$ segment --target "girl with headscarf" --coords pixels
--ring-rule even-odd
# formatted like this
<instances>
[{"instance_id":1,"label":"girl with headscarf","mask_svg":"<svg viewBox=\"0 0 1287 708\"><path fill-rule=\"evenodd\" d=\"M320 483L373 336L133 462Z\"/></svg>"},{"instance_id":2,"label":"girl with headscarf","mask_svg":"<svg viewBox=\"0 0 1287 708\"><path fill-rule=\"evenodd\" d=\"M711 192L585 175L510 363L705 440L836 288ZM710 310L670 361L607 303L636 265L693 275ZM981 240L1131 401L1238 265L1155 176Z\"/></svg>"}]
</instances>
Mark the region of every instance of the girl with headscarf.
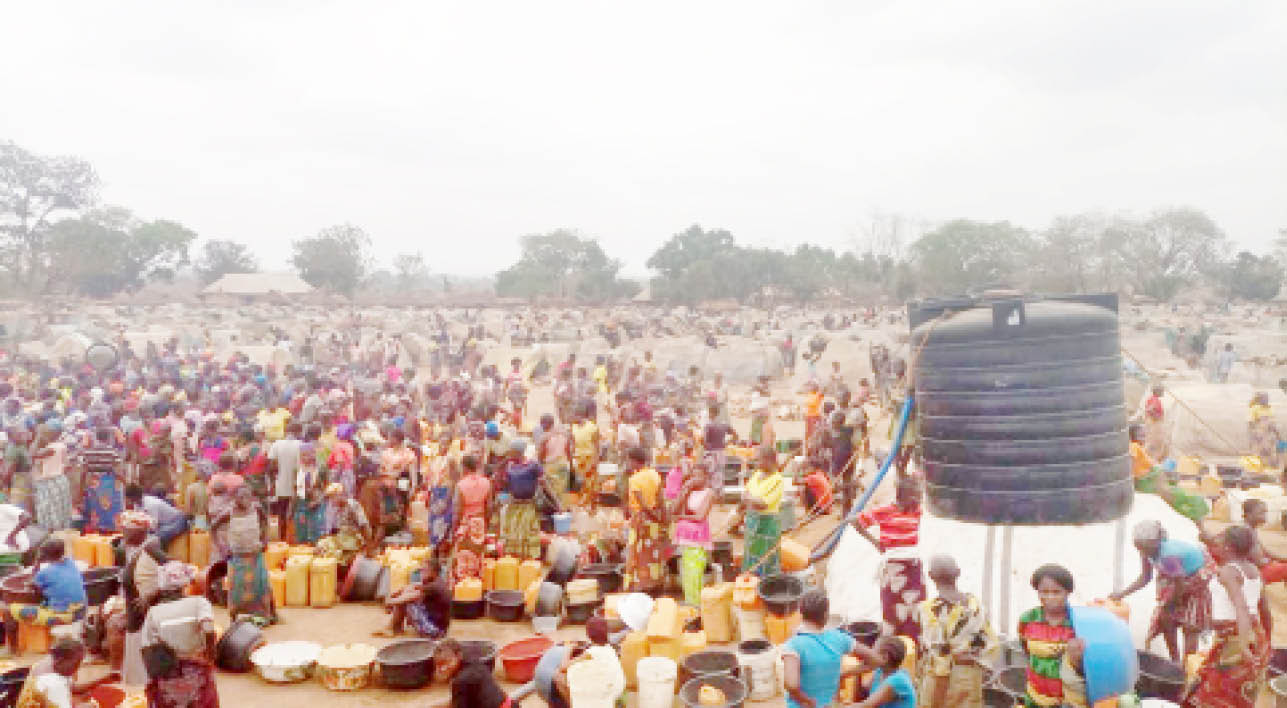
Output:
<instances>
[{"instance_id":1,"label":"girl with headscarf","mask_svg":"<svg viewBox=\"0 0 1287 708\"><path fill-rule=\"evenodd\" d=\"M184 563L173 561L165 564L158 572L156 602L148 611L142 629L143 646L159 649L163 646L174 660L165 675L149 675L145 690L149 708L218 708L219 702L213 663L217 638L210 601L200 596L184 596L184 590L196 576L192 567ZM175 625L184 626L181 630L174 630Z\"/></svg>"},{"instance_id":2,"label":"girl with headscarf","mask_svg":"<svg viewBox=\"0 0 1287 708\"><path fill-rule=\"evenodd\" d=\"M267 516L262 507L256 503L250 488L238 486L232 496L232 503L225 512L213 518L212 531L222 534L226 545L229 613L232 618L247 614L272 622L277 621L269 577L263 554L267 522Z\"/></svg>"},{"instance_id":3,"label":"girl with headscarf","mask_svg":"<svg viewBox=\"0 0 1287 708\"><path fill-rule=\"evenodd\" d=\"M125 634L122 664L122 678L126 684L139 685L146 683L148 678L142 657L142 628L148 611L157 598L159 569L168 561L155 536L148 536L153 521L145 512L132 510L120 513L117 521L123 533L122 546L124 557L121 585L122 596L125 602Z\"/></svg>"}]
</instances>

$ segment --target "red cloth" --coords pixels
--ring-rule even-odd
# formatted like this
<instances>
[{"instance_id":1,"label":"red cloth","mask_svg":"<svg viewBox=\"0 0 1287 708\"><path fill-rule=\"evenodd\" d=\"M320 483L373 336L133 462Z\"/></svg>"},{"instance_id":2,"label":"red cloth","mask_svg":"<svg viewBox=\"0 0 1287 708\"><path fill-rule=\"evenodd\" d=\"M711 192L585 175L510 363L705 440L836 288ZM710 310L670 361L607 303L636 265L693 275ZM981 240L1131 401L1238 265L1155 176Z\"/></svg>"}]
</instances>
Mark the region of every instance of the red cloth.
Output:
<instances>
[{"instance_id":1,"label":"red cloth","mask_svg":"<svg viewBox=\"0 0 1287 708\"><path fill-rule=\"evenodd\" d=\"M881 543L886 549L901 547L915 547L918 543L918 533L922 512L919 506L912 510L905 511L896 505L891 504L860 514L858 521L864 527L879 525Z\"/></svg>"},{"instance_id":2,"label":"red cloth","mask_svg":"<svg viewBox=\"0 0 1287 708\"><path fill-rule=\"evenodd\" d=\"M833 502L831 481L819 470L814 470L807 475L803 481L806 488L813 496L813 503L808 511L811 512L816 509L829 509Z\"/></svg>"},{"instance_id":3,"label":"red cloth","mask_svg":"<svg viewBox=\"0 0 1287 708\"><path fill-rule=\"evenodd\" d=\"M1266 564L1260 567L1261 576L1265 584L1279 582L1287 580L1287 562L1280 562L1274 561Z\"/></svg>"}]
</instances>

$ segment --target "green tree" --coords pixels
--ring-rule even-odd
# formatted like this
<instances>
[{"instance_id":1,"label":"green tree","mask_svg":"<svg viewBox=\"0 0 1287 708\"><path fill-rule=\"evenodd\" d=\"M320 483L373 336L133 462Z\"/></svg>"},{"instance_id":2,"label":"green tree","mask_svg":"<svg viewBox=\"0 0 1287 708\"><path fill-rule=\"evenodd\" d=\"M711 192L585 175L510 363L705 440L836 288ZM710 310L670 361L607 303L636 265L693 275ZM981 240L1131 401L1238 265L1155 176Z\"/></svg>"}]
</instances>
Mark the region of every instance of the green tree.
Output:
<instances>
[{"instance_id":1,"label":"green tree","mask_svg":"<svg viewBox=\"0 0 1287 708\"><path fill-rule=\"evenodd\" d=\"M749 260L735 242L731 233L724 229L705 230L699 225L692 225L688 229L674 235L650 256L645 265L659 274L653 281L653 296L665 300L693 303L703 300L726 297L738 297L755 291L757 284L747 279L754 276L748 272L753 264L761 271L771 270L777 266L765 253ZM755 264L747 263L754 258Z\"/></svg>"},{"instance_id":2,"label":"green tree","mask_svg":"<svg viewBox=\"0 0 1287 708\"><path fill-rule=\"evenodd\" d=\"M369 236L361 229L348 223L322 229L316 236L293 241L291 262L305 281L316 288L329 290L351 296L371 267L369 252L371 242Z\"/></svg>"},{"instance_id":3,"label":"green tree","mask_svg":"<svg viewBox=\"0 0 1287 708\"><path fill-rule=\"evenodd\" d=\"M82 159L66 156L46 156L33 153L11 142L0 142L0 262L14 284L30 292L43 288L49 263L49 238L55 220L59 215L79 212L93 205L97 199L98 178L92 167Z\"/></svg>"},{"instance_id":4,"label":"green tree","mask_svg":"<svg viewBox=\"0 0 1287 708\"><path fill-rule=\"evenodd\" d=\"M531 234L521 238L521 255L517 262L496 274L496 294L503 296L529 298L546 297L573 298L585 301L600 301L632 296L638 291L637 283L619 278L621 263L608 257L597 242L568 229L560 229L544 234Z\"/></svg>"},{"instance_id":5,"label":"green tree","mask_svg":"<svg viewBox=\"0 0 1287 708\"><path fill-rule=\"evenodd\" d=\"M122 208L105 208L92 211L82 217L58 221L49 229L48 244L51 260L56 266L51 271L51 282L65 286L68 290L92 297L105 297L119 292L138 289L151 280L171 280L179 268L188 264L190 246L197 238L196 233L176 222L165 220L141 221Z\"/></svg>"},{"instance_id":6,"label":"green tree","mask_svg":"<svg viewBox=\"0 0 1287 708\"><path fill-rule=\"evenodd\" d=\"M194 269L203 285L209 285L224 275L232 273L253 273L259 270L258 263L248 247L244 244L229 240L209 240L203 244L201 252L194 264Z\"/></svg>"},{"instance_id":7,"label":"green tree","mask_svg":"<svg viewBox=\"0 0 1287 708\"><path fill-rule=\"evenodd\" d=\"M1020 274L1020 264L1026 263L1033 248L1032 239L1026 230L1004 222L987 223L958 219L947 223L925 234L911 245L911 255L918 273L920 289L927 293L941 295L958 294L1002 284L1012 284Z\"/></svg>"},{"instance_id":8,"label":"green tree","mask_svg":"<svg viewBox=\"0 0 1287 708\"><path fill-rule=\"evenodd\" d=\"M1284 267L1271 256L1259 256L1247 251L1241 251L1230 263L1220 265L1215 279L1223 294L1230 298L1257 301L1265 301L1273 299L1280 291L1284 277Z\"/></svg>"},{"instance_id":9,"label":"green tree","mask_svg":"<svg viewBox=\"0 0 1287 708\"><path fill-rule=\"evenodd\" d=\"M1184 284L1196 282L1202 274L1207 274L1221 262L1220 255L1227 243L1224 234L1206 214L1196 209L1185 207L1159 211L1145 221L1125 224L1115 235L1120 247L1122 257L1136 286L1144 293L1162 300L1170 300Z\"/></svg>"}]
</instances>

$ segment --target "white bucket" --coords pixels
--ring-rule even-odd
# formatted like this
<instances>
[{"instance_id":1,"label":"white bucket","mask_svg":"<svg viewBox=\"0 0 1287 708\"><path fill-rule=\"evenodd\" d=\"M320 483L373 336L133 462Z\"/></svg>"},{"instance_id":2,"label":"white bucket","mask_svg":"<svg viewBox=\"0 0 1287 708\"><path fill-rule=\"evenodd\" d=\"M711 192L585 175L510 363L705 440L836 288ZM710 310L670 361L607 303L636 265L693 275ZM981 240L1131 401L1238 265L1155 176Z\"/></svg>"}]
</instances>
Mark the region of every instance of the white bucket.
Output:
<instances>
[{"instance_id":1,"label":"white bucket","mask_svg":"<svg viewBox=\"0 0 1287 708\"><path fill-rule=\"evenodd\" d=\"M732 608L736 623L739 641L743 641L767 638L763 609L746 610L735 605Z\"/></svg>"},{"instance_id":2,"label":"white bucket","mask_svg":"<svg viewBox=\"0 0 1287 708\"><path fill-rule=\"evenodd\" d=\"M737 656L742 675L748 686L749 691L748 698L756 701L772 699L778 695L779 689L779 683L777 667L778 649L770 644L765 650L753 653L742 653L740 645Z\"/></svg>"},{"instance_id":3,"label":"white bucket","mask_svg":"<svg viewBox=\"0 0 1287 708\"><path fill-rule=\"evenodd\" d=\"M648 657L640 660L637 665L638 699L638 708L672 708L674 702L677 673L677 663L668 657Z\"/></svg>"}]
</instances>

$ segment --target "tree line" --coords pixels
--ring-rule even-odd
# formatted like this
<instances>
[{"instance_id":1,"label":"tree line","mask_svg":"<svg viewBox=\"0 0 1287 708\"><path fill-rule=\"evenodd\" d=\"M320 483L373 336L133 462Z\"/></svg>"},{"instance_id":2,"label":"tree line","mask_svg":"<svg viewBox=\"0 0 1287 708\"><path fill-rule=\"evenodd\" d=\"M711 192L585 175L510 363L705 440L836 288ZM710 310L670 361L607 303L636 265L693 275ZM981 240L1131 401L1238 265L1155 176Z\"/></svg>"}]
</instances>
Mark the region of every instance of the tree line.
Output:
<instances>
[{"instance_id":1,"label":"tree line","mask_svg":"<svg viewBox=\"0 0 1287 708\"><path fill-rule=\"evenodd\" d=\"M1228 299L1271 300L1281 291L1287 261L1287 228L1278 233L1272 253L1238 252L1211 217L1191 207L1164 208L1142 218L1087 213L1058 217L1045 229L1031 230L1008 223L957 219L922 230L895 216L875 220L853 249L842 251L806 243L786 250L741 245L728 230L694 225L670 236L647 260L651 299L678 304L730 298L740 302L831 299L899 301L914 296L957 295L994 287L1011 287L1040 292L1127 291L1167 301L1186 287L1203 286ZM169 279L188 268L206 285L229 273L257 272L260 266L247 244L225 239L206 239L193 257L198 234L175 220L140 218L125 208L99 203L99 176L88 162L76 157L39 155L10 142L0 143L0 284L11 293L30 295L63 292L99 298L136 290L149 282ZM622 276L622 262L606 253L597 241L568 228L521 236L519 260L495 274L495 291L499 296L586 302L616 301L637 295L641 282ZM438 286L422 252L396 253L388 268L376 265L369 235L357 226L341 223L292 242L291 263L305 281L318 288L351 296L358 291L404 294Z\"/></svg>"}]
</instances>

